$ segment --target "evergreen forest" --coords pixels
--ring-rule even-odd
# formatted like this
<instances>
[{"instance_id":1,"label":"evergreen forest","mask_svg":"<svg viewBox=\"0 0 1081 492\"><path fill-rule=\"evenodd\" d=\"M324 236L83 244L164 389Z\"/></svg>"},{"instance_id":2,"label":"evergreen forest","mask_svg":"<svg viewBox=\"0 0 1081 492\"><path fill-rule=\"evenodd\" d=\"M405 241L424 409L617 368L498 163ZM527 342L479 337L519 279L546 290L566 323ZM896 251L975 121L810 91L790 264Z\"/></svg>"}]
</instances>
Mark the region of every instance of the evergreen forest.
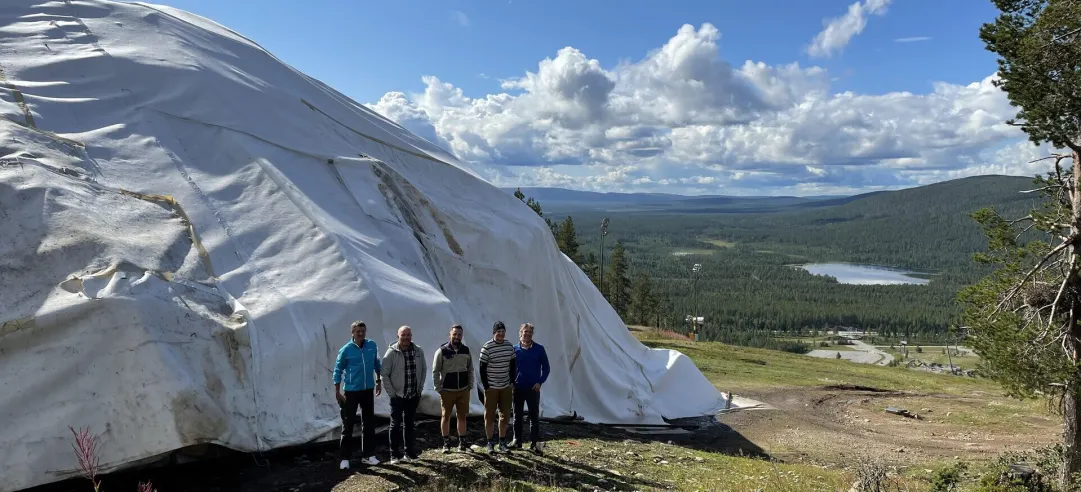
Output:
<instances>
[{"instance_id":1,"label":"evergreen forest","mask_svg":"<svg viewBox=\"0 0 1081 492\"><path fill-rule=\"evenodd\" d=\"M875 331L883 342L907 339L914 343L938 343L957 339L960 310L956 301L958 291L988 274L988 267L973 261L973 255L986 249L986 240L972 214L987 206L1005 215L1024 215L1039 198L1022 192L1033 188L1033 178L1001 176L978 176L896 191L877 192L834 200L821 200L764 213L717 212L707 207L669 211L606 211L587 206L545 214L543 204L515 189L515 195L547 220L559 248L586 272L627 324L661 327L685 334L691 329L687 317L694 313L706 319L698 332L698 339L800 352L808 348L792 340L836 328ZM922 285L852 285L802 270L798 265L821 262L844 262L902 269L931 281ZM601 277L601 221L608 217L607 232L603 239L603 283ZM691 267L702 264L696 279Z\"/></svg>"}]
</instances>

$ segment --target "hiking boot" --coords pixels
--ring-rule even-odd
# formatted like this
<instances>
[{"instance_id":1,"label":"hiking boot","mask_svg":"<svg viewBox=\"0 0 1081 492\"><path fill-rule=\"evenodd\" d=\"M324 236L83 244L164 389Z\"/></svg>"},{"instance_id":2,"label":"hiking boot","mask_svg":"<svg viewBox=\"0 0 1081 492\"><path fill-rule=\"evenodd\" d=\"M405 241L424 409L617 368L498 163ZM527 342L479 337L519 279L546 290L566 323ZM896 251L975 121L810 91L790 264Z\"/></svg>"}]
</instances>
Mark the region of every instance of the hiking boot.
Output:
<instances>
[{"instance_id":1,"label":"hiking boot","mask_svg":"<svg viewBox=\"0 0 1081 492\"><path fill-rule=\"evenodd\" d=\"M513 450L518 450L522 449L522 444L516 439L512 439L509 445L509 448Z\"/></svg>"},{"instance_id":2,"label":"hiking boot","mask_svg":"<svg viewBox=\"0 0 1081 492\"><path fill-rule=\"evenodd\" d=\"M380 464L380 462L374 455L366 458L362 460L363 463L374 466Z\"/></svg>"},{"instance_id":3,"label":"hiking boot","mask_svg":"<svg viewBox=\"0 0 1081 492\"><path fill-rule=\"evenodd\" d=\"M541 448L537 443L531 443L529 447L529 451L530 451L539 456L539 455L543 455L543 451L542 453Z\"/></svg>"},{"instance_id":4,"label":"hiking boot","mask_svg":"<svg viewBox=\"0 0 1081 492\"><path fill-rule=\"evenodd\" d=\"M498 445L498 452L502 453L506 453L509 452L509 449L505 442L501 441L500 441Z\"/></svg>"},{"instance_id":5,"label":"hiking boot","mask_svg":"<svg viewBox=\"0 0 1081 492\"><path fill-rule=\"evenodd\" d=\"M348 470L350 466L350 464L349 460L341 460L340 465L340 469L343 470Z\"/></svg>"},{"instance_id":6,"label":"hiking boot","mask_svg":"<svg viewBox=\"0 0 1081 492\"><path fill-rule=\"evenodd\" d=\"M487 445L487 451L490 455L495 453L495 448L494 443L490 441Z\"/></svg>"},{"instance_id":7,"label":"hiking boot","mask_svg":"<svg viewBox=\"0 0 1081 492\"><path fill-rule=\"evenodd\" d=\"M464 439L459 438L458 449L461 452L467 452L469 449Z\"/></svg>"},{"instance_id":8,"label":"hiking boot","mask_svg":"<svg viewBox=\"0 0 1081 492\"><path fill-rule=\"evenodd\" d=\"M443 441L443 445L441 451L444 454L450 453L451 449L450 439L444 436Z\"/></svg>"}]
</instances>

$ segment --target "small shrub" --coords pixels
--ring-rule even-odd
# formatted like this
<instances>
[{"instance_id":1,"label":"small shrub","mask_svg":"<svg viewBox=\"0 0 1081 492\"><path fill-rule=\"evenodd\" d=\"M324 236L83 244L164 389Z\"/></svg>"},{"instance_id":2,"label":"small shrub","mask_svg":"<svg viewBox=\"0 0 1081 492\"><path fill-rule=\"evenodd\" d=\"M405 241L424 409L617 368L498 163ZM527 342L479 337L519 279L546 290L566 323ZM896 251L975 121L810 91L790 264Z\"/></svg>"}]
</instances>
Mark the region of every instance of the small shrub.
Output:
<instances>
[{"instance_id":1,"label":"small shrub","mask_svg":"<svg viewBox=\"0 0 1081 492\"><path fill-rule=\"evenodd\" d=\"M68 426L74 436L74 442L72 446L76 456L79 470L81 475L90 481L95 492L101 492L101 483L98 476L100 470L99 461L97 436L90 433L89 428L76 431L72 426ZM157 492L152 483L139 481L136 492Z\"/></svg>"},{"instance_id":2,"label":"small shrub","mask_svg":"<svg viewBox=\"0 0 1081 492\"><path fill-rule=\"evenodd\" d=\"M836 359L841 359L842 357L840 353L838 351L836 354Z\"/></svg>"},{"instance_id":3,"label":"small shrub","mask_svg":"<svg viewBox=\"0 0 1081 492\"><path fill-rule=\"evenodd\" d=\"M934 471L931 482L933 492L951 492L958 490L961 480L963 472L967 469L967 465L963 462L958 462L951 465L946 465Z\"/></svg>"},{"instance_id":4,"label":"small shrub","mask_svg":"<svg viewBox=\"0 0 1081 492\"><path fill-rule=\"evenodd\" d=\"M981 474L977 485L973 490L977 492L1051 492L1057 489L1051 484L1058 475L1062 460L1063 449L1061 443L1028 452L1016 453L1007 453L998 457L986 471ZM1015 463L1029 463L1038 473L1026 480L1009 475L1009 465Z\"/></svg>"},{"instance_id":5,"label":"small shrub","mask_svg":"<svg viewBox=\"0 0 1081 492\"><path fill-rule=\"evenodd\" d=\"M917 345L916 348L916 352L918 353L922 353L923 351L921 346Z\"/></svg>"},{"instance_id":6,"label":"small shrub","mask_svg":"<svg viewBox=\"0 0 1081 492\"><path fill-rule=\"evenodd\" d=\"M829 347L829 342L825 341L822 341L818 343L820 347Z\"/></svg>"},{"instance_id":7,"label":"small shrub","mask_svg":"<svg viewBox=\"0 0 1081 492\"><path fill-rule=\"evenodd\" d=\"M898 367L901 363L899 359L895 358L888 363L888 367Z\"/></svg>"},{"instance_id":8,"label":"small shrub","mask_svg":"<svg viewBox=\"0 0 1081 492\"><path fill-rule=\"evenodd\" d=\"M887 489L887 472L886 467L882 463L872 459L861 459L856 470L857 481L852 488L858 492L885 492Z\"/></svg>"},{"instance_id":9,"label":"small shrub","mask_svg":"<svg viewBox=\"0 0 1081 492\"><path fill-rule=\"evenodd\" d=\"M1006 478L1006 473L1007 467L1003 465L995 465L992 469L981 476L977 487L973 489L976 492L1035 492L1050 491L1051 489L1038 484L1031 486L1025 484L1019 480Z\"/></svg>"},{"instance_id":10,"label":"small shrub","mask_svg":"<svg viewBox=\"0 0 1081 492\"><path fill-rule=\"evenodd\" d=\"M89 429L81 429L77 431L69 425L69 430L74 434L74 442L72 446L76 456L79 470L82 476L90 481L95 492L100 492L100 482L97 477L99 469L99 459L97 453L98 444L96 435L90 433Z\"/></svg>"},{"instance_id":11,"label":"small shrub","mask_svg":"<svg viewBox=\"0 0 1081 492\"><path fill-rule=\"evenodd\" d=\"M777 349L783 351L796 354L805 354L810 351L810 347L802 342L781 342L777 347Z\"/></svg>"},{"instance_id":12,"label":"small shrub","mask_svg":"<svg viewBox=\"0 0 1081 492\"><path fill-rule=\"evenodd\" d=\"M690 337L686 335L676 332L672 330L664 329L652 329L653 333L662 338L684 341L691 341Z\"/></svg>"}]
</instances>

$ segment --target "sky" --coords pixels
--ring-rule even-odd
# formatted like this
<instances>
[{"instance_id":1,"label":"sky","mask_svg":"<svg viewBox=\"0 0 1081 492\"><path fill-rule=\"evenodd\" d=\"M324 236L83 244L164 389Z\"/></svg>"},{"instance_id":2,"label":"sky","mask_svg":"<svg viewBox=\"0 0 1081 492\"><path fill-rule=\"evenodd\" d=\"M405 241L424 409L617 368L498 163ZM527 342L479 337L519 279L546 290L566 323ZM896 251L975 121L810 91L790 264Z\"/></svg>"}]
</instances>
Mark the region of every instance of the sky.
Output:
<instances>
[{"instance_id":1,"label":"sky","mask_svg":"<svg viewBox=\"0 0 1081 492\"><path fill-rule=\"evenodd\" d=\"M277 57L456 155L460 161L497 186L543 186L598 191L739 195L801 195L848 194L909 187L981 174L1035 175L1044 167L1028 162L1050 151L1033 145L1020 130L1004 123L1017 113L993 82L997 67L995 55L985 50L977 32L998 14L990 0L718 0L670 1L528 0L363 2L352 0L306 0L302 9L294 0L158 0L163 3L210 18L258 42Z\"/></svg>"}]
</instances>

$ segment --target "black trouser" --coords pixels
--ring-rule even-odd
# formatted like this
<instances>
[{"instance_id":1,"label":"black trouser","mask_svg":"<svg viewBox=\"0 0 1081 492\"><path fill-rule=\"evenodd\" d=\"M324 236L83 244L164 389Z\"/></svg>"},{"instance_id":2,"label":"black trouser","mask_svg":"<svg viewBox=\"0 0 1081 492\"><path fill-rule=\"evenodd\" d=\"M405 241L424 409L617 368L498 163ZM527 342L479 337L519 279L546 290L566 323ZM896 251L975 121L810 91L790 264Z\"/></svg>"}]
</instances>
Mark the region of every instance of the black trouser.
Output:
<instances>
[{"instance_id":1,"label":"black trouser","mask_svg":"<svg viewBox=\"0 0 1081 492\"><path fill-rule=\"evenodd\" d=\"M392 457L400 457L404 455L412 456L416 454L414 431L415 414L420 400L419 395L409 398L391 397L391 423L389 428ZM403 436L403 426L404 428L404 448L402 442Z\"/></svg>"},{"instance_id":2,"label":"black trouser","mask_svg":"<svg viewBox=\"0 0 1081 492\"><path fill-rule=\"evenodd\" d=\"M520 388L516 387L513 393L514 419L514 435L518 445L524 444L523 425L523 408L527 403L529 408L528 413L530 424L530 440L532 444L537 445L539 434L539 401L540 391L535 391L531 388Z\"/></svg>"},{"instance_id":3,"label":"black trouser","mask_svg":"<svg viewBox=\"0 0 1081 492\"><path fill-rule=\"evenodd\" d=\"M340 444L339 459L343 460L351 458L352 450L353 431L356 418L357 407L360 407L363 427L362 448L362 459L374 455L375 434L374 409L374 389L355 391L344 391L345 403L341 405L341 415L343 422L343 429Z\"/></svg>"}]
</instances>

